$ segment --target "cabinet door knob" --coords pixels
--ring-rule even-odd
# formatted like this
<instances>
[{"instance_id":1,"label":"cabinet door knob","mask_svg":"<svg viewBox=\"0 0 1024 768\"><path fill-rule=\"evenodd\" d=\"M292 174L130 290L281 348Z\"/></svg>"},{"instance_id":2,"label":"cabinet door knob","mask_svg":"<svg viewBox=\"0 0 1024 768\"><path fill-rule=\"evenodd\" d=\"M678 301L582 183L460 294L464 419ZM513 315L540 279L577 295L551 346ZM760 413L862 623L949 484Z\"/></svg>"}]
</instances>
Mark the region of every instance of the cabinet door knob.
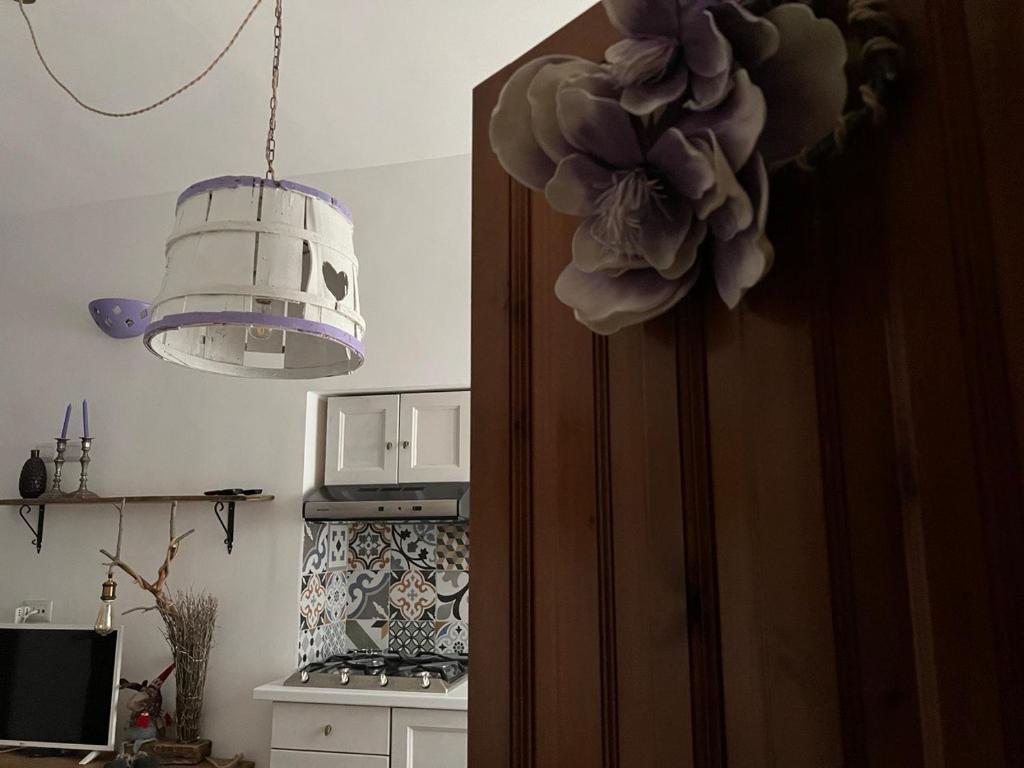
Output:
<instances>
[{"instance_id":1,"label":"cabinet door knob","mask_svg":"<svg viewBox=\"0 0 1024 768\"><path fill-rule=\"evenodd\" d=\"M324 736L330 736L333 730L333 726L330 724L328 724L324 726L323 730Z\"/></svg>"},{"instance_id":2,"label":"cabinet door knob","mask_svg":"<svg viewBox=\"0 0 1024 768\"><path fill-rule=\"evenodd\" d=\"M391 441L387 441L385 446L387 451L391 451L393 448L393 444Z\"/></svg>"},{"instance_id":3,"label":"cabinet door knob","mask_svg":"<svg viewBox=\"0 0 1024 768\"><path fill-rule=\"evenodd\" d=\"M404 449L408 449L410 445L410 441L406 440L402 442L402 448Z\"/></svg>"}]
</instances>

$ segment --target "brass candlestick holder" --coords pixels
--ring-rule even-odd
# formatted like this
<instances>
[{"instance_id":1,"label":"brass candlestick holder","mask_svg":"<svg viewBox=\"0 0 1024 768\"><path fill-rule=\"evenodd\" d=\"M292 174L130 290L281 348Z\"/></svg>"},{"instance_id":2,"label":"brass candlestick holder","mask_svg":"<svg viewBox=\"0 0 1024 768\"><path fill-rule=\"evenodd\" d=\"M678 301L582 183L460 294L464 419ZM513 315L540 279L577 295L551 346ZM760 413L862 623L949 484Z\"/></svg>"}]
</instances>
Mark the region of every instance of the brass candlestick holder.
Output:
<instances>
[{"instance_id":1,"label":"brass candlestick holder","mask_svg":"<svg viewBox=\"0 0 1024 768\"><path fill-rule=\"evenodd\" d=\"M56 455L54 459L54 472L51 489L38 498L42 500L52 499L65 497L69 494L61 489L62 475L62 469L65 461L64 456L68 443L68 439L59 437L54 439L56 440Z\"/></svg>"},{"instance_id":2,"label":"brass candlestick holder","mask_svg":"<svg viewBox=\"0 0 1024 768\"><path fill-rule=\"evenodd\" d=\"M88 490L87 484L88 478L88 469L91 462L90 452L93 438L89 437L81 437L81 456L80 460L81 470L79 488L69 495L79 498L97 498L98 494Z\"/></svg>"}]
</instances>

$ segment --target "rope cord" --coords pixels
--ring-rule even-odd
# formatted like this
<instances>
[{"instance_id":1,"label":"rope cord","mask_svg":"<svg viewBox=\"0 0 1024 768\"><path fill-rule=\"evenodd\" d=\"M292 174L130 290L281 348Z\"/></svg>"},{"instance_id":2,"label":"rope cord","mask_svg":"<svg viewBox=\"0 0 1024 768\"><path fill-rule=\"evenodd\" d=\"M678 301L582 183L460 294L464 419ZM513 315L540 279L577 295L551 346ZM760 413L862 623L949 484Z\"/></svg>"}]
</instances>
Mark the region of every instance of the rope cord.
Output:
<instances>
[{"instance_id":1,"label":"rope cord","mask_svg":"<svg viewBox=\"0 0 1024 768\"><path fill-rule=\"evenodd\" d=\"M82 108L99 115L107 117L122 118L137 116L153 110L168 102L195 85L203 79L217 66L234 44L263 0L256 0L227 44L206 68L193 79L165 97L145 107L125 112L113 112L91 106L78 97L52 70L41 50L34 28L24 7L24 0L18 0L20 10L29 31L36 54L49 77ZM280 18L280 0L278 0L278 18ZM277 58L275 54L275 68Z\"/></svg>"}]
</instances>

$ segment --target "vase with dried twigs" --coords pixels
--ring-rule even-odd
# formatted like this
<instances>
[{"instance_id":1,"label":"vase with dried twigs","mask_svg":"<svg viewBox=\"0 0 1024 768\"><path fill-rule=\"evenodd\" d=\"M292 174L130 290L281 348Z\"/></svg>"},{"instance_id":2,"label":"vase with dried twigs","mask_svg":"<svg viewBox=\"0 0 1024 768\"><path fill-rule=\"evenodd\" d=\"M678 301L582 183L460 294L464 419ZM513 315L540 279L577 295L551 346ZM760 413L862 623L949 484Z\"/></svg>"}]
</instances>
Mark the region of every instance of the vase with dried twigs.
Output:
<instances>
[{"instance_id":1,"label":"vase with dried twigs","mask_svg":"<svg viewBox=\"0 0 1024 768\"><path fill-rule=\"evenodd\" d=\"M194 528L178 536L175 531L176 502L172 502L169 523L169 541L163 562L158 569L156 578L150 581L121 559L120 546L122 536L124 502L119 507L118 545L115 555L105 550L99 550L109 561L105 565L111 570L116 568L124 572L142 589L152 595L155 604L131 609L123 613L158 611L163 622L163 634L170 648L175 665L177 734L179 742L194 743L200 739L199 721L201 716L208 664L216 624L217 598L204 592L180 591L169 593L167 583L171 564L177 555L181 542L193 533Z\"/></svg>"}]
</instances>

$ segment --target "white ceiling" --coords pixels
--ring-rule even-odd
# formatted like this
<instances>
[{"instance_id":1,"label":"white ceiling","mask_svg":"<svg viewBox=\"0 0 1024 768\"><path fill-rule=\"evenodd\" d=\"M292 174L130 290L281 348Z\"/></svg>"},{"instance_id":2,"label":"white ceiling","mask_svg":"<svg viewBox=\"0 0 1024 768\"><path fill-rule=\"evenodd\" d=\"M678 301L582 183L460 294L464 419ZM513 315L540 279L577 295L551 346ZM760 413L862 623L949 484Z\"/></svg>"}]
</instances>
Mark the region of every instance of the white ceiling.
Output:
<instances>
[{"instance_id":1,"label":"white ceiling","mask_svg":"<svg viewBox=\"0 0 1024 768\"><path fill-rule=\"evenodd\" d=\"M276 168L281 177L463 154L471 149L471 88L593 4L594 0L285 0ZM197 180L223 174L263 174L274 0L264 0L248 28L216 70L202 83L154 112L131 119L108 119L81 110L47 78L33 52L26 28L14 0L0 0L0 216L178 190ZM40 0L27 8L51 67L86 101L116 112L139 107L165 95L200 71L228 40L253 0Z\"/></svg>"}]
</instances>

